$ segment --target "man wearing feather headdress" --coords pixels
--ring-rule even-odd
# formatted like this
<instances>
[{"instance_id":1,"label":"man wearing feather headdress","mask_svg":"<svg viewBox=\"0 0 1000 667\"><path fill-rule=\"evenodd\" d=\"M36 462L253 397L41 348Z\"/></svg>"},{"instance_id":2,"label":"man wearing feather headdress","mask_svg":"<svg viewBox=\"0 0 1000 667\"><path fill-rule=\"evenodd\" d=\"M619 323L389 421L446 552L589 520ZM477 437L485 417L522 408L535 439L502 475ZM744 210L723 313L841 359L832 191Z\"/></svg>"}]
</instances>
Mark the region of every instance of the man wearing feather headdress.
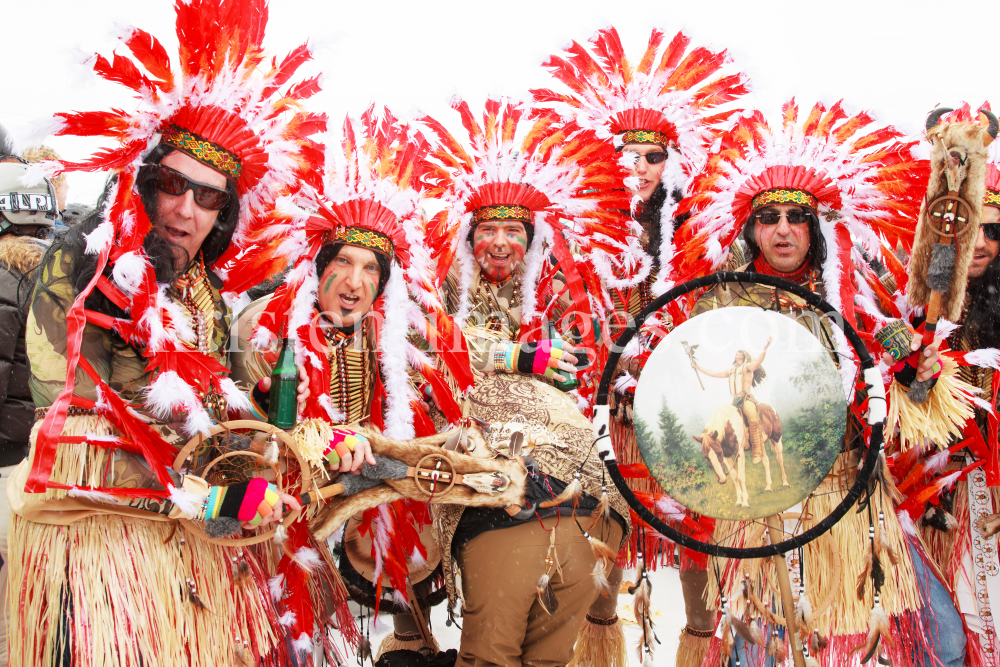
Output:
<instances>
[{"instance_id":1,"label":"man wearing feather headdress","mask_svg":"<svg viewBox=\"0 0 1000 667\"><path fill-rule=\"evenodd\" d=\"M449 378L459 392L471 386L471 369L460 340L453 340L452 324L431 284L433 277L419 179L429 145L425 139L385 110L380 116L372 106L358 119L346 118L341 142L318 145L327 165L321 178L305 177L306 182L284 208L301 241L286 280L272 295L252 303L240 314L238 328L243 353L234 364L234 377L254 386L251 397L261 418L270 404L268 381L284 337L295 340L297 362L309 379L310 397L292 433L309 463L341 475L335 479L345 487L344 496L356 497L365 490L376 496L367 509L349 519L341 541L345 551L339 566L355 602L394 614L394 629L377 652L436 648L425 627L411 619L409 604L427 607L437 565L429 556L425 543L431 542L427 504L413 499L391 500L392 490L367 477L378 460L360 429L369 428L401 442L435 434L439 430L428 414L431 399L443 424L457 424L462 418ZM310 531L323 540L339 528L328 506L311 522ZM370 541L374 572L361 573L361 563L355 559L362 536ZM435 360L411 340L411 330L439 346Z\"/></svg>"},{"instance_id":2,"label":"man wearing feather headdress","mask_svg":"<svg viewBox=\"0 0 1000 667\"><path fill-rule=\"evenodd\" d=\"M748 262L736 269L780 277L819 293L857 328L870 328L887 321L880 307L869 297L879 278L854 270L864 262L853 256L853 234L868 252L883 257L902 281L906 276L877 233L892 220L890 242L912 243L912 217L918 209L927 167L890 126L860 137L856 134L873 120L866 112L849 119L839 102L829 109L818 103L800 125L794 100L784 106L783 128L771 128L759 112L743 116L723 138L684 206L692 212L691 227L683 231L684 253L675 266L677 283L716 270L724 263L726 247L742 235ZM840 595L841 583L823 581L833 560L820 546L805 548L798 610L804 617L804 650L834 664L846 663L860 650L862 655L884 653L897 662L928 664L933 658L951 666L962 664L965 642L959 619L936 575L926 565L926 557L915 535L907 535L897 519L889 482L879 485L870 502L878 517L879 547L856 540L869 531L868 519L851 512L833 527L830 534L839 552L844 579L859 581L857 594ZM693 307L692 316L717 308L747 306L777 310L795 318L833 349L847 388L854 389L856 366L853 355L834 328L818 318L798 317L802 305L794 296L763 285L722 284L706 292ZM742 574L748 561L732 561L720 566L727 575L720 582L710 581L709 598L719 605L720 593L736 617L759 585L751 573L748 584ZM765 630L766 647L733 646L727 612L713 652L722 663L737 649L743 662L768 654L775 661L783 654L782 641L772 627ZM839 501L841 476L855 474L846 459L839 461L808 502L811 513L820 519ZM938 357L936 346L930 346L915 370L919 379L932 377ZM886 163L858 157L841 146L870 147L877 144ZM720 521L715 532L730 541L741 532L733 523ZM885 563L878 576L872 576L872 560ZM816 616L805 600L821 606L822 616ZM847 435L858 430L852 413ZM802 154L810 154L810 164L800 164ZM918 337L908 347L919 350ZM904 162L908 170L895 169Z\"/></svg>"},{"instance_id":3,"label":"man wearing feather headdress","mask_svg":"<svg viewBox=\"0 0 1000 667\"><path fill-rule=\"evenodd\" d=\"M10 660L14 665L85 664L115 665L242 664L293 659L269 596L270 556L266 548L224 546L193 537L178 521L200 521L195 525L266 526L298 504L263 477L243 475L236 484L216 485L173 467L180 446L190 438L251 409L246 396L229 377L229 301L256 282L280 270L285 261L261 235L286 230L267 219L277 200L291 186L304 140L322 126L322 119L286 105L316 93L315 79L285 86L310 54L304 45L267 71L259 67L268 8L263 0L199 0L176 4L179 56L175 64L155 36L132 27L121 38L132 56L96 57L90 62L99 76L126 86L141 100L132 111L57 113L49 130L58 135L109 136L120 143L79 162L42 162L37 174L106 170L113 172L95 212L52 245L42 262L27 324L31 390L37 409L29 459L16 470L6 488L13 512L9 542L11 625Z\"/></svg>"},{"instance_id":4,"label":"man wearing feather headdress","mask_svg":"<svg viewBox=\"0 0 1000 667\"><path fill-rule=\"evenodd\" d=\"M988 148L980 225L967 250L971 256L958 325L946 338L951 350L945 355L960 364L956 375L971 390L980 392L969 407L967 420L950 434L932 438L941 447L925 449L918 444L898 455L902 490L910 497L918 497L926 487L952 480L940 494L911 507L930 556L944 574L954 600L970 631L969 654L981 652L981 661L988 665L1000 665L1000 647L996 640L994 611L998 598L993 572L991 543L1000 526L1000 483L996 455L1000 446L996 408L1000 377L996 370L1000 357L1000 236L1000 175L997 144L993 141ZM976 114L966 103L951 113L946 109L939 110L940 124L965 123L972 125ZM988 102L978 108L989 110Z\"/></svg>"},{"instance_id":5,"label":"man wearing feather headdress","mask_svg":"<svg viewBox=\"0 0 1000 667\"><path fill-rule=\"evenodd\" d=\"M609 310L604 330L605 342L613 340L652 300L670 288L670 270L676 250L675 236L686 216L678 215L678 205L686 194L691 178L703 167L708 149L750 85L745 75L731 70L729 53L691 45L689 36L680 31L669 41L661 30L654 28L642 55L628 60L617 30L608 27L595 33L585 46L575 42L565 52L552 56L543 64L566 90L534 89L535 114L550 120L593 130L598 139L614 149L623 173L605 187L605 205L627 215L628 233L611 238L614 250L597 249L585 258L599 277L604 308ZM688 620L681 634L675 662L681 667L700 665L708 644L714 615L702 602L707 556L679 547L680 574ZM649 349L638 352L630 347L622 356L616 386L612 438L618 459L627 465L641 462L631 415L636 380ZM623 660L624 634L620 623L605 623L616 616L615 600L598 599L581 633L574 665L601 661L600 654L587 654L582 647L614 646L603 650ZM653 570L660 561L673 562L675 545L647 531L645 543L639 543L640 533L633 531L624 564L633 566L643 560ZM703 540L708 538L713 520L680 509L672 520L679 530ZM628 484L635 491L678 507L649 474L638 473ZM670 313L647 321L646 332L662 331L670 326ZM732 109L719 112L719 106L735 101Z\"/></svg>"},{"instance_id":6,"label":"man wearing feather headdress","mask_svg":"<svg viewBox=\"0 0 1000 667\"><path fill-rule=\"evenodd\" d=\"M563 665L572 659L574 640L599 589L613 595L619 583L608 579L615 556L630 529L625 501L602 481L603 469L594 449L591 424L580 412L574 394L586 392L594 345L591 305L586 289L595 279L582 273L569 245L575 242L581 255L600 243L598 229L614 234L615 217L599 207L598 185L615 169L611 151L589 136L574 138L571 132L550 132L544 122L532 125L522 143L514 142L524 107L507 100L488 99L481 123L463 100L452 101L470 134L468 143L457 141L436 119L421 118L439 140L425 179L448 206L434 222L439 274L446 304L468 340L476 384L469 401L470 416L493 434L488 446L476 445L473 456L523 461L528 471L524 505L499 508L442 506L434 517L450 594L454 591L456 569L461 571L463 610L462 640L457 664L463 667L530 664Z\"/></svg>"}]
</instances>

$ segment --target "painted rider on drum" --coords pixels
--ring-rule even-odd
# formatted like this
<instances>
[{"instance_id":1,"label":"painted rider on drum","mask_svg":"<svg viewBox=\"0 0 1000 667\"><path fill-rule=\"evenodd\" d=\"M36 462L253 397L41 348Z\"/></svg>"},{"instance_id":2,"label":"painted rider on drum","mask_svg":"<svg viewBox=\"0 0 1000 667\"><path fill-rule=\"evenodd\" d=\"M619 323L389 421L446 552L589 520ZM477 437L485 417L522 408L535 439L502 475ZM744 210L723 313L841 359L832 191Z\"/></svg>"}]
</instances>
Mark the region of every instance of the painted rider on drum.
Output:
<instances>
[{"instance_id":1,"label":"painted rider on drum","mask_svg":"<svg viewBox=\"0 0 1000 667\"><path fill-rule=\"evenodd\" d=\"M767 351L773 340L770 336L762 351L756 359L748 358L749 354L739 349L734 356L733 364L728 370L720 371L705 369L692 358L691 366L706 376L729 380L729 388L733 399L733 403L746 419L748 426L753 464L760 463L763 452L764 436L756 400L752 393L753 388L767 376L762 366ZM720 482L724 483L725 479L720 462L713 452L709 460Z\"/></svg>"}]
</instances>

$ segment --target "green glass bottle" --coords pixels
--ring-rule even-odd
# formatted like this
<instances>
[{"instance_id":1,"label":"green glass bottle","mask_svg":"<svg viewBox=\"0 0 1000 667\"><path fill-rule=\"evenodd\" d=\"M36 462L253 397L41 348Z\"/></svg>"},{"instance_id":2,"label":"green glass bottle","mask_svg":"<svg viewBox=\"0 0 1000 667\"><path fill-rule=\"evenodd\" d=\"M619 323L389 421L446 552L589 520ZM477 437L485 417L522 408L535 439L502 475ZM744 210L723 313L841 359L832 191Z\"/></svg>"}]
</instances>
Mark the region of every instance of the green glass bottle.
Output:
<instances>
[{"instance_id":1,"label":"green glass bottle","mask_svg":"<svg viewBox=\"0 0 1000 667\"><path fill-rule=\"evenodd\" d=\"M269 394L268 422L279 429L289 429L295 426L297 414L297 388L300 381L295 359L293 340L287 337L283 339L282 348L271 376L271 386Z\"/></svg>"},{"instance_id":2,"label":"green glass bottle","mask_svg":"<svg viewBox=\"0 0 1000 667\"><path fill-rule=\"evenodd\" d=\"M563 381L553 380L553 386L562 391L566 392L578 387L578 382L575 377L571 377L568 381ZM561 337L552 322L549 322L549 339L559 339ZM565 371L559 371L562 375Z\"/></svg>"}]
</instances>

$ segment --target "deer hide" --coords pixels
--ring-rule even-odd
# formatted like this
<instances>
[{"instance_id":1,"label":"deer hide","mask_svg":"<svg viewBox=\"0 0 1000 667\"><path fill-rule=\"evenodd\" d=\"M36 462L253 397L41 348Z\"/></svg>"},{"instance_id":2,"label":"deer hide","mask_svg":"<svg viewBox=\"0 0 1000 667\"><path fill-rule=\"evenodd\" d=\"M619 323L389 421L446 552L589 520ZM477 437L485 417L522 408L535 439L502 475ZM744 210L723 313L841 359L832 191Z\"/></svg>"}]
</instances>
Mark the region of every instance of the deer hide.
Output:
<instances>
[{"instance_id":1,"label":"deer hide","mask_svg":"<svg viewBox=\"0 0 1000 667\"><path fill-rule=\"evenodd\" d=\"M945 170L948 148L961 147L967 154L967 173L958 193L970 206L972 210L970 230L960 237L952 280L949 289L942 296L941 316L953 322L959 320L964 299L968 270L973 254L975 241L982 213L982 202L985 191L988 150L983 141L988 128L977 123L963 122L942 124L927 130L927 137L932 143L930 160L931 169L926 196L920 210L913 251L909 266L908 296L911 306L927 306L931 291L926 282L933 247L938 238L927 218L926 205L949 192Z\"/></svg>"},{"instance_id":2,"label":"deer hide","mask_svg":"<svg viewBox=\"0 0 1000 667\"><path fill-rule=\"evenodd\" d=\"M356 513L385 503L404 498L425 502L470 506L504 507L523 504L526 480L526 471L521 460L493 459L481 458L443 449L442 445L453 432L448 432L408 441L398 441L383 436L372 430L363 430L364 435L371 441L373 453L401 461L412 467L424 457L431 454L445 459L451 463L451 468L446 466L441 469L463 474L486 472L502 472L510 479L510 485L501 493L481 493L457 483L448 492L431 498L419 489L412 478L384 480L382 484L349 496L333 496L312 520L311 529L317 539L325 539Z\"/></svg>"}]
</instances>

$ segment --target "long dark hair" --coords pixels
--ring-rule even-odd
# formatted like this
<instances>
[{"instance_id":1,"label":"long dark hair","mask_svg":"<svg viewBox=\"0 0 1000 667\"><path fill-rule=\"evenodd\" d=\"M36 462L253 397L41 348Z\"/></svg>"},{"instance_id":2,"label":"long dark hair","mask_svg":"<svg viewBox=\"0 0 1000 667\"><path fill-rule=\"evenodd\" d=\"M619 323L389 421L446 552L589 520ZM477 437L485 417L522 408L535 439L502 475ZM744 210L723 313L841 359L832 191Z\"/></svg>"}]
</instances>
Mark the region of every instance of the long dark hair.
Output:
<instances>
[{"instance_id":1,"label":"long dark hair","mask_svg":"<svg viewBox=\"0 0 1000 667\"><path fill-rule=\"evenodd\" d=\"M967 291L969 304L963 323L965 334L973 349L1000 347L1000 256L997 256L987 267L983 275L978 278L969 280Z\"/></svg>"},{"instance_id":2,"label":"long dark hair","mask_svg":"<svg viewBox=\"0 0 1000 667\"><path fill-rule=\"evenodd\" d=\"M662 241L662 228L661 223L662 209L667 197L667 192L662 182L660 181L648 201L640 204L634 218L647 231L648 239L645 250L653 259L652 270L659 270L659 254ZM672 223L674 235L690 215L684 214L673 219ZM672 194L675 203L680 202L683 196L679 189L675 189Z\"/></svg>"},{"instance_id":3,"label":"long dark hair","mask_svg":"<svg viewBox=\"0 0 1000 667\"><path fill-rule=\"evenodd\" d=\"M93 278L99 256L86 253L87 241L86 236L94 231L104 220L104 215L115 189L118 176L112 176L108 181L94 210L78 224L56 236L40 266L47 266L59 252L68 260L71 267L70 279L76 293L82 292ZM234 183L227 180L227 189L231 199L220 211L214 226L202 244L201 250L206 266L214 263L229 246L239 220L239 198ZM184 249L163 239L159 234L152 231L144 238L143 249L155 272L157 282L170 284L175 280L179 272L175 268L175 259L185 259L184 267L191 261ZM161 145L152 150L138 171L136 183L144 207L151 220L155 223L159 192L151 178L152 168L174 149ZM117 317L126 317L125 312L113 303L96 288L84 302L87 309ZM108 265L102 273L110 278L112 269ZM58 297L42 285L42 289L59 302ZM70 304L62 304L65 309Z\"/></svg>"},{"instance_id":4,"label":"long dark hair","mask_svg":"<svg viewBox=\"0 0 1000 667\"><path fill-rule=\"evenodd\" d=\"M827 257L827 249L825 240L820 227L818 215L810 209L803 209L807 212L810 241L809 254L806 261L811 263L811 268L821 272ZM754 233L756 221L756 211L749 216L744 225L742 234L746 247L746 260L753 263L760 255L761 251L754 237Z\"/></svg>"}]
</instances>

